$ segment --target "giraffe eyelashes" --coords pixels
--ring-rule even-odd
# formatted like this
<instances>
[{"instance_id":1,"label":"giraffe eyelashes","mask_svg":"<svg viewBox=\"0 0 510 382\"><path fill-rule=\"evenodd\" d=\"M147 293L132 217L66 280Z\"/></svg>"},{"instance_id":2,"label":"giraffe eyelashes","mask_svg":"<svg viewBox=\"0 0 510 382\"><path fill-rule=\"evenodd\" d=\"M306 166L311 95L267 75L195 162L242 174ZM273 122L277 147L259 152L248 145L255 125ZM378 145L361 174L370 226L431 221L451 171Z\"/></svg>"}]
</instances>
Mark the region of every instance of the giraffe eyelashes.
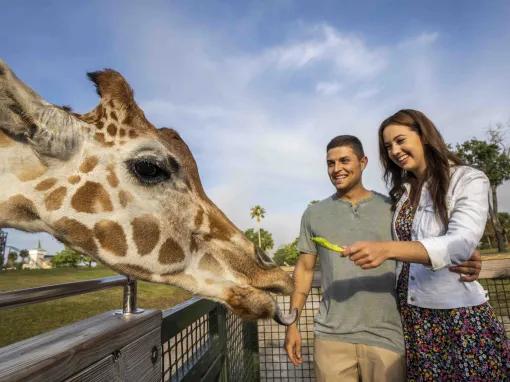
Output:
<instances>
[{"instance_id":1,"label":"giraffe eyelashes","mask_svg":"<svg viewBox=\"0 0 510 382\"><path fill-rule=\"evenodd\" d=\"M165 181L170 178L171 174L164 166L159 163L153 158L138 158L127 161L127 166L130 172L142 183L148 185L152 185L160 183Z\"/></svg>"}]
</instances>

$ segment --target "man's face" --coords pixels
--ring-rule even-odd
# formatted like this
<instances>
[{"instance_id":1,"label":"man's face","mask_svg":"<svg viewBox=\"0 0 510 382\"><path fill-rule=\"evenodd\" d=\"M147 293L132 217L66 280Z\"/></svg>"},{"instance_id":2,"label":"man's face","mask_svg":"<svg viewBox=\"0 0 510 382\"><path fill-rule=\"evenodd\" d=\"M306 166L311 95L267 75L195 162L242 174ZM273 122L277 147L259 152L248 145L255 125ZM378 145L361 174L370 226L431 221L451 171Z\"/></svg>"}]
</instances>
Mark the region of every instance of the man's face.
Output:
<instances>
[{"instance_id":1,"label":"man's face","mask_svg":"<svg viewBox=\"0 0 510 382\"><path fill-rule=\"evenodd\" d=\"M332 183L338 191L345 192L351 189L361 183L362 172L367 164L367 157L359 158L350 146L341 146L330 149L327 153L327 162L328 174Z\"/></svg>"}]
</instances>

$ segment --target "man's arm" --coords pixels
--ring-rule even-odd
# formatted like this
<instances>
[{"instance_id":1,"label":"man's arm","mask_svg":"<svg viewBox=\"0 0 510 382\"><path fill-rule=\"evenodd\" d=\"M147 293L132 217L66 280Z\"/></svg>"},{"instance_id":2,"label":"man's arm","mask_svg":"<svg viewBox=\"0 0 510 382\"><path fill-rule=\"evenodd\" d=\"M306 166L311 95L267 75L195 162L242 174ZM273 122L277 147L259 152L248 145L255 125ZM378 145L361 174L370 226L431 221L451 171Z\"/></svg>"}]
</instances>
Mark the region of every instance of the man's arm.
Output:
<instances>
[{"instance_id":1,"label":"man's arm","mask_svg":"<svg viewBox=\"0 0 510 382\"><path fill-rule=\"evenodd\" d=\"M297 325L300 315L312 286L313 277L317 256L309 253L301 253L296 264L293 275L294 283L294 291L291 296L291 301L290 305L292 311L295 307L298 312L298 318L294 323L287 327L285 342L285 349L291 362L296 366L300 365L303 361L301 355L301 337Z\"/></svg>"}]
</instances>

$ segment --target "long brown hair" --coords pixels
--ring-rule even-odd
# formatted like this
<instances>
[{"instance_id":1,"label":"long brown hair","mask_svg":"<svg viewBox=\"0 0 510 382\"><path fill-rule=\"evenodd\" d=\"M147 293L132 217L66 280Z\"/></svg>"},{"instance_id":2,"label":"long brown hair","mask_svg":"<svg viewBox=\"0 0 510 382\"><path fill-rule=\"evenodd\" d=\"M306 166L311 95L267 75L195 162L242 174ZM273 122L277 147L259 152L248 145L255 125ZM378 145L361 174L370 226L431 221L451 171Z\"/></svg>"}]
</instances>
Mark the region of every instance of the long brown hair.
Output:
<instances>
[{"instance_id":1,"label":"long brown hair","mask_svg":"<svg viewBox=\"0 0 510 382\"><path fill-rule=\"evenodd\" d=\"M419 135L423 146L427 169L423 181L428 181L428 186L436 213L446 228L448 224L446 197L450 181L450 174L449 169L451 165L460 165L461 161L449 150L441 135L431 120L420 111L409 109L403 109L383 121L379 129L379 140L380 160L384 168L384 179L390 187L390 196L394 208L403 191L403 183L407 182L411 183L411 201L415 206L419 199L422 183L412 174L407 172L392 161L389 156L384 143L383 134L384 129L390 125L401 125L409 127Z\"/></svg>"}]
</instances>

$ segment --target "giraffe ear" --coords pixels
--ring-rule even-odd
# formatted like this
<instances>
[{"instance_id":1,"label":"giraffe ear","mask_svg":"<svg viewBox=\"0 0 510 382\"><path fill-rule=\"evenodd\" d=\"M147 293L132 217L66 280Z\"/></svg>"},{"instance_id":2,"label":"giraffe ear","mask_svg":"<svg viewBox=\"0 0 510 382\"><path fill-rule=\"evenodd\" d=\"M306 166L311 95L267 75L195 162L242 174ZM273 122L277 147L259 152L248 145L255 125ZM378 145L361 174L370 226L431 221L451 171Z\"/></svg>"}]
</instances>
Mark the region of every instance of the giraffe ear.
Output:
<instances>
[{"instance_id":1,"label":"giraffe ear","mask_svg":"<svg viewBox=\"0 0 510 382\"><path fill-rule=\"evenodd\" d=\"M102 101L112 101L119 104L116 106L121 106L127 108L132 108L137 106L134 100L134 96L133 91L122 75L118 72L111 69L104 69L103 71L99 71L87 73L87 75L91 81L95 84L98 95L100 96Z\"/></svg>"},{"instance_id":2,"label":"giraffe ear","mask_svg":"<svg viewBox=\"0 0 510 382\"><path fill-rule=\"evenodd\" d=\"M61 159L65 159L74 153L81 140L80 128L82 123L69 112L62 108L52 105L43 99L19 79L4 62L0 59L0 129L15 139L32 145L34 150L41 155L49 156Z\"/></svg>"}]
</instances>

